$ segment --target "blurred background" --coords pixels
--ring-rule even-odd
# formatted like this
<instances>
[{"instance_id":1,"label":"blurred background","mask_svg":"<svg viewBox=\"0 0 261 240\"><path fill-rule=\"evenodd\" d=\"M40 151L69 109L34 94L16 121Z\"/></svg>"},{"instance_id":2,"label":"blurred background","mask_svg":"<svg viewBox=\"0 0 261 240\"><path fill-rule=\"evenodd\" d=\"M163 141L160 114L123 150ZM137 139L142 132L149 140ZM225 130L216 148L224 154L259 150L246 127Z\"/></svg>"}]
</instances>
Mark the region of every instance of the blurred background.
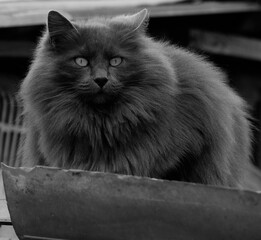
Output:
<instances>
[{"instance_id":1,"label":"blurred background","mask_svg":"<svg viewBox=\"0 0 261 240\"><path fill-rule=\"evenodd\" d=\"M17 149L21 136L25 133L21 119L16 120L21 111L15 96L21 81L26 75L37 41L45 26L48 11L52 9L63 12L67 12L73 19L82 19L97 15L103 15L110 16L120 14L137 12L145 7L150 11L150 22L148 31L151 36L161 39L167 39L180 46L186 47L206 56L213 62L227 72L231 84L248 103L253 117L252 122L254 127L253 164L261 169L261 136L260 132L261 108L261 1L211 1L153 0L135 0L131 1L113 0L51 1L6 1L0 0L0 161L13 166L19 166L20 164L16 157Z\"/></svg>"}]
</instances>

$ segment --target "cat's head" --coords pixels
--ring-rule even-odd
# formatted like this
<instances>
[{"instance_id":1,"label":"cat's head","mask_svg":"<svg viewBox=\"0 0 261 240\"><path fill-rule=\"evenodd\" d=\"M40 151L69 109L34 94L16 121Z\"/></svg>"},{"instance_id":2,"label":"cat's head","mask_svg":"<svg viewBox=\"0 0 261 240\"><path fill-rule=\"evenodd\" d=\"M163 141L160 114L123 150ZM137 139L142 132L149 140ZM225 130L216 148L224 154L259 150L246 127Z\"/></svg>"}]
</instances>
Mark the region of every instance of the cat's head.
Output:
<instances>
[{"instance_id":1,"label":"cat's head","mask_svg":"<svg viewBox=\"0 0 261 240\"><path fill-rule=\"evenodd\" d=\"M107 101L119 94L120 89L129 84L128 79L140 66L137 66L137 57L138 45L133 43L133 36L139 34L136 32L144 32L148 18L147 9L128 17L119 17L110 19L98 18L91 19L85 22L72 23L56 11L51 11L48 16L48 31L49 35L48 46L48 51L52 51L54 58L59 59L58 78L66 82L77 92L90 101L97 104Z\"/></svg>"},{"instance_id":2,"label":"cat's head","mask_svg":"<svg viewBox=\"0 0 261 240\"><path fill-rule=\"evenodd\" d=\"M146 29L148 22L148 11L145 9L133 15L123 15L110 18L95 17L85 21L71 21L56 11L49 12L46 30L39 44L34 61L22 87L22 92L31 96L31 102L46 103L37 107L41 109L52 106L54 112L59 110L58 107L63 110L68 106L77 106L77 103L84 103L94 108L102 106L110 106L117 102L127 102L142 109L145 104L153 103L158 104L159 100L164 98L158 95L165 95L163 88L170 88L169 80L173 70L163 52L163 44L157 44L146 35Z\"/></svg>"}]
</instances>

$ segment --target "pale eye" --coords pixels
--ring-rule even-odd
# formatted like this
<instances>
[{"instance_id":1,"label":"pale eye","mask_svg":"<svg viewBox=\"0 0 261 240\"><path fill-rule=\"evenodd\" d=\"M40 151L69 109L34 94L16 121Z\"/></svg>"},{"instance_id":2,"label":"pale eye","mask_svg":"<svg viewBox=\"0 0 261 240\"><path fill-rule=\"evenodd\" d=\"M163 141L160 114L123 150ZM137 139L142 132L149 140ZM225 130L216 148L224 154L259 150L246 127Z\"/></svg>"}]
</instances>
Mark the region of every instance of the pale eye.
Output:
<instances>
[{"instance_id":1,"label":"pale eye","mask_svg":"<svg viewBox=\"0 0 261 240\"><path fill-rule=\"evenodd\" d=\"M75 63L78 65L82 67L84 67L88 65L88 61L84 58L82 57L79 57L75 58Z\"/></svg>"},{"instance_id":2,"label":"pale eye","mask_svg":"<svg viewBox=\"0 0 261 240\"><path fill-rule=\"evenodd\" d=\"M110 65L114 67L120 65L122 62L122 58L120 57L114 57L116 58L112 58L110 61Z\"/></svg>"}]
</instances>

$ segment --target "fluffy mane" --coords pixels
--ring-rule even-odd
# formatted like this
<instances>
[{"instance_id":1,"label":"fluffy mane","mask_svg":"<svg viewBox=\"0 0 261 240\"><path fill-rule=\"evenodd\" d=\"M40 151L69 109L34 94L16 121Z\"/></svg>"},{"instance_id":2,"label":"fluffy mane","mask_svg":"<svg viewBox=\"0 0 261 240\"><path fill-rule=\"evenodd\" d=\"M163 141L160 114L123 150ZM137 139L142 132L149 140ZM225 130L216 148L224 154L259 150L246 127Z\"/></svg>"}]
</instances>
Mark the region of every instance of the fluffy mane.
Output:
<instances>
[{"instance_id":1,"label":"fluffy mane","mask_svg":"<svg viewBox=\"0 0 261 240\"><path fill-rule=\"evenodd\" d=\"M47 28L40 41L30 71L22 84L20 94L23 101L28 127L28 133L24 148L24 165L42 164L67 168L76 168L162 178L215 184L232 185L237 183L244 159L248 159L250 142L249 126L243 100L227 85L225 74L199 56L165 42L155 41L146 34L146 27L148 23L148 12L144 10L136 14L106 18L94 18L84 22L70 21L55 11L49 13ZM74 62L77 57L85 58L88 63L87 67L80 67ZM107 84L101 89L95 83L95 78L106 78ZM110 60L116 57L122 61L117 67L110 65Z\"/></svg>"}]
</instances>

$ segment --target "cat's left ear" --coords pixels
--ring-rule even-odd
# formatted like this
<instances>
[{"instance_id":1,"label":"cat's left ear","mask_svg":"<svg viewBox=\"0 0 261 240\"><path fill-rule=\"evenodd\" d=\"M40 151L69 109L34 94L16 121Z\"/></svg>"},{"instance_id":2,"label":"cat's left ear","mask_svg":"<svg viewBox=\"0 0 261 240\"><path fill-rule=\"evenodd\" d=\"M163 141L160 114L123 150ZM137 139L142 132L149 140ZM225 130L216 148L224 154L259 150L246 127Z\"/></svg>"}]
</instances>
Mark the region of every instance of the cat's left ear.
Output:
<instances>
[{"instance_id":1,"label":"cat's left ear","mask_svg":"<svg viewBox=\"0 0 261 240\"><path fill-rule=\"evenodd\" d=\"M148 25L149 19L148 9L144 9L133 15L128 16L130 22L132 23L133 29L132 31L140 31L145 32Z\"/></svg>"},{"instance_id":2,"label":"cat's left ear","mask_svg":"<svg viewBox=\"0 0 261 240\"><path fill-rule=\"evenodd\" d=\"M64 39L68 38L69 36L78 32L74 25L68 19L58 12L53 10L48 13L48 17L47 24L49 35L51 42L54 46L58 43Z\"/></svg>"}]
</instances>

